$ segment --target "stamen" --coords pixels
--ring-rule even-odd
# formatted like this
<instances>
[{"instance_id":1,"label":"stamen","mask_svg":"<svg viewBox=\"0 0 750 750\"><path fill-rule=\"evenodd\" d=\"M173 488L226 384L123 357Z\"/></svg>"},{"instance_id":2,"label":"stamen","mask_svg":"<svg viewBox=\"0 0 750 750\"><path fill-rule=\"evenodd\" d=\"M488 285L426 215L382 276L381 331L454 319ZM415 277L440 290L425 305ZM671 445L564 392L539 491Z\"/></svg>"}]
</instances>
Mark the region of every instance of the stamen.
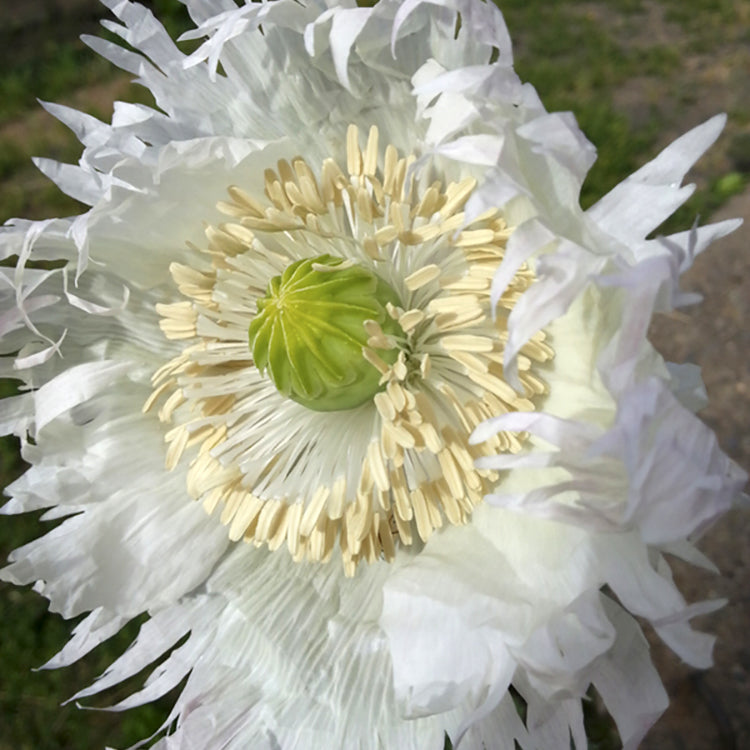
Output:
<instances>
[{"instance_id":1,"label":"stamen","mask_svg":"<svg viewBox=\"0 0 750 750\"><path fill-rule=\"evenodd\" d=\"M405 286L411 291L415 291L439 277L441 273L440 267L434 264L430 264L421 268L417 271L411 274L404 279Z\"/></svg>"},{"instance_id":2,"label":"stamen","mask_svg":"<svg viewBox=\"0 0 750 750\"><path fill-rule=\"evenodd\" d=\"M165 430L167 467L188 461L186 489L211 514L219 507L230 538L287 551L295 561L327 561L337 549L347 575L354 575L360 561L392 560L400 547L431 538L445 523L464 525L498 473L474 468L477 457L520 449L526 436L501 432L479 446L469 446L468 437L478 424L496 413L530 409L548 391L541 370L554 354L541 332L522 346L517 365L523 392L517 392L503 380L503 363L508 313L535 278L530 268L521 267L492 312L489 291L512 230L495 208L468 222L463 210L477 184L473 177L426 184L412 169L416 155L401 156L391 143L381 151L379 129L370 126L366 143L358 126L350 125L337 155L313 169L303 158L284 159L265 171L264 197L232 185L218 208L229 217L225 225L206 228L207 248L189 248L194 261L169 268L182 301L156 306L166 338L187 344L180 354L153 374L153 390L143 407L174 427ZM361 315L353 365L332 352L332 330L345 324L340 314L325 315L314 336L280 323L281 338L266 351L248 351L247 329L259 336L271 280L294 276L303 266L323 283L360 271L405 295L384 296L377 313ZM320 411L321 393L309 378L311 368L348 388L357 367L370 373L372 388L359 405L346 411ZM316 313L314 299L298 310L301 321ZM278 346L291 355L286 370L279 363ZM279 372L277 386L263 373Z\"/></svg>"}]
</instances>

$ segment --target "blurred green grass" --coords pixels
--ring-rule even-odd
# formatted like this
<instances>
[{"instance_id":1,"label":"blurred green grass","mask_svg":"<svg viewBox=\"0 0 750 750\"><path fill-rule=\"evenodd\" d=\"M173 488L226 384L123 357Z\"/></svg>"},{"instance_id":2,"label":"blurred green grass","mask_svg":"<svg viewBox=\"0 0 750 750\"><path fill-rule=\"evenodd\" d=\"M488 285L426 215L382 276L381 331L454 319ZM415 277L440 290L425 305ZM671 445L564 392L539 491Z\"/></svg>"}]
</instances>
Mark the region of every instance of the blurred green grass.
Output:
<instances>
[{"instance_id":1,"label":"blurred green grass","mask_svg":"<svg viewBox=\"0 0 750 750\"><path fill-rule=\"evenodd\" d=\"M701 94L684 75L685 55L728 55L728 44L746 45L750 38L747 26L736 23L738 0L696 0L688 5L682 0L611 0L576 4L563 0L500 0L514 40L518 74L535 85L549 110L572 110L589 139L599 147L599 157L583 187L582 204L588 206L654 154L665 142L664 133L682 130L681 121L701 105ZM105 17L107 11L94 8L87 15L12 32L0 30L0 222L18 214L31 218L77 213L82 207L43 179L28 161L33 154L74 162L81 149L74 137L41 112L35 98L72 104L101 117L109 117L112 96L148 102L148 93L137 87L126 88L123 75L90 52L77 38L77 33L94 31L93 16ZM131 744L154 731L166 715L171 699L123 714L81 711L71 704L61 709L59 703L92 681L132 640L140 623L134 622L83 662L62 671L30 672L62 648L74 623L49 615L44 598L0 583L0 665L0 750L71 750ZM750 162L750 102L738 101L729 112L737 129L724 140L713 160L696 175L701 189L664 229L689 226L697 214L705 216L747 185ZM34 514L19 518L3 518L0 524L0 558L51 528ZM610 721L589 702L586 721L593 750L615 748ZM156 0L150 4L175 36L189 26L183 6L176 0ZM4 487L23 470L14 438L0 440L0 482ZM617 96L634 81L650 96L638 105L647 112L635 119ZM650 32L647 20L656 7L663 22L674 32L668 44ZM140 675L96 705L111 704L141 685L145 675ZM5 382L1 394L13 392L13 384Z\"/></svg>"}]
</instances>

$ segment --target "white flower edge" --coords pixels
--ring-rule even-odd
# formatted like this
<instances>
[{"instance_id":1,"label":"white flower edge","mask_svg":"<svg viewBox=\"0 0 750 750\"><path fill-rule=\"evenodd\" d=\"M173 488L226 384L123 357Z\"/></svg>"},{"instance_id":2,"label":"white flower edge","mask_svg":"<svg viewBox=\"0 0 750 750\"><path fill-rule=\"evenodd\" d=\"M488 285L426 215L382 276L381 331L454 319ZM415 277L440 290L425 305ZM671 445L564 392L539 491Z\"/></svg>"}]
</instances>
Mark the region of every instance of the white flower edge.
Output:
<instances>
[{"instance_id":1,"label":"white flower edge","mask_svg":"<svg viewBox=\"0 0 750 750\"><path fill-rule=\"evenodd\" d=\"M523 619L474 624L476 603L470 559L444 559L443 542L388 569L374 565L368 586L384 590L382 611L362 615L356 591L330 571L286 566L280 558L237 548L226 554L225 534L178 494L179 474L172 499L155 514L138 486L102 504L113 465L97 466L101 431L116 446L140 434L148 420L128 420L127 413L139 407L151 359L142 354L159 340L155 320L145 332L135 312L152 305L147 273L132 287L126 309L114 257L112 275L87 264L90 242L108 234L107 209L143 192L135 161L152 171L154 187L183 161L207 165L217 154L230 172L250 156L287 137L243 100L241 114L260 137L250 140L238 129L232 82L197 64L202 59L243 66L243 33L260 24L301 40L323 70L330 54L330 74L316 82L325 89L335 79L349 91L361 86L362 60L403 73L387 55L408 32L434 20L436 37L452 38L457 8L467 30L440 62L435 56L412 73L417 113L425 122L422 148L438 162L475 164L484 178L471 209L501 204L518 227L495 284L499 291L514 263L531 258L541 280L514 311L507 367L530 332L566 319L587 288L641 289L648 279L645 309L635 304L626 336L613 326L599 362L600 378L619 401L635 378L653 419L666 385L685 393L665 370L657 381L640 376L653 357L644 339L651 307L671 304L677 276L709 241L737 226L729 222L660 240L644 239L688 194L674 184L719 132L721 120L710 121L675 144L635 181L656 187L647 197L632 185L582 215L577 206L578 189L594 154L569 115L546 114L530 86L521 86L510 67L510 49L501 15L491 6L468 3L382 3L374 9L308 7L282 2L236 9L226 2L226 15L211 22L207 3L191 0L187 6L212 37L190 60L184 60L150 13L132 3L109 0L106 4L130 26L113 28L153 61L100 40L91 44L146 82L169 117L144 107L118 105L112 126L52 105L53 112L79 132L86 146L80 168L39 163L64 190L95 205L75 221L17 223L3 233L5 254L23 258L16 271L3 270L4 302L21 312L6 321L5 352L14 352L27 327L59 330L57 334L5 364L5 372L22 375L41 389L3 404L4 425L18 434L40 431L38 444L23 447L35 468L15 485L6 513L57 505L50 518L85 511L64 524L48 536L18 551L2 577L19 582L46 579L39 588L65 616L93 609L52 667L76 660L144 608L153 614L131 650L85 695L116 683L168 650L190 624L191 636L123 707L156 698L194 669L172 716L182 715L179 729L159 745L176 747L182 740L235 742L241 727L261 741L308 748L314 736L338 747L357 740L319 706L299 706L321 733L295 737L277 701L295 670L296 632L277 633L286 655L253 675L253 656L268 643L268 632L239 633L236 623L283 600L309 602L310 628L323 645L319 664L349 665L337 685L348 685L361 670L373 692L348 698L353 714L373 721L384 747L439 746L444 728L467 749L491 743L558 746L570 733L583 746L579 695L592 680L617 718L626 747L636 744L667 700L632 617L596 592L605 583L622 592L646 579L653 591L645 603L635 593L623 602L648 616L699 664L706 665L710 641L691 633L684 620L714 605L687 607L670 581L663 559L645 545L641 530L661 539L663 523L643 500L656 496L668 512L670 498L659 496L652 475L620 488L621 506L607 509L608 532L579 530L580 513L567 526L485 506L477 515L471 534L496 548L497 564L511 565L513 586L523 593L527 577L545 573L545 562L510 545L513 530L553 528L558 550L574 550L582 537L598 553L591 562L550 566L562 586L552 586L531 637ZM629 467L627 432L641 423L620 413L617 424L575 424L559 403L546 422L564 426L566 456L549 469L570 473L608 460ZM125 537L139 550L153 549L153 539L172 538L175 552L157 561L148 556L130 574L128 600L105 592L103 572L76 553L101 535L97 516L116 519L112 544ZM708 446L708 462L718 490L701 508L700 523L725 508L740 479L694 420L670 400L668 407L695 435L694 452ZM440 685L466 652L455 643L455 633L476 632L469 641L490 658L482 666L469 659L461 686ZM120 477L149 466L159 473L158 431L152 427L144 451L122 460ZM24 259L66 259L78 265L78 288L71 294L64 272L24 269ZM232 687L207 656L227 641L235 645L231 674L247 676ZM569 518L577 503L555 504L557 474L550 473L550 491L530 510ZM247 580L265 578L268 568L290 579L288 594L248 591ZM452 590L465 604L450 613L464 623L457 631L438 605L444 592L444 572L457 582ZM101 335L125 338L139 325L139 337L109 361L95 339ZM413 580L419 582L419 616L406 632L400 607ZM522 727L505 689L511 679L529 700L529 726ZM200 567L186 575L178 562L186 540L208 553ZM179 94L188 88L209 94L210 113L191 110ZM61 470L61 460L77 449L92 458L84 471ZM562 663L539 642L554 643L567 632L571 648ZM79 374L81 385L58 412L49 406ZM436 709L447 713L405 722L393 719L398 704L408 715ZM106 404L106 388L123 389L122 415ZM101 318L94 337L81 336L79 322L91 314ZM115 381L124 350L140 367ZM431 636L450 646L436 656L418 647ZM690 545L679 540L664 548L700 562ZM91 424L91 444L78 448L75 439L81 424ZM484 65L488 44L501 47L497 66ZM617 223L617 205L633 207L628 216L646 219ZM335 589L343 592L337 618L328 617ZM371 662L356 634L370 628ZM77 343L61 364L55 356L62 344ZM309 599L312 590L329 592L323 604ZM626 576L614 563L633 559ZM395 665L395 693L391 692L389 661ZM257 698L250 710L237 694ZM342 699L321 688L333 706ZM600 451L589 457L586 440ZM662 454L673 448L661 439ZM304 679L320 680L312 669Z\"/></svg>"},{"instance_id":2,"label":"white flower edge","mask_svg":"<svg viewBox=\"0 0 750 750\"><path fill-rule=\"evenodd\" d=\"M693 564L710 565L690 543L736 502L748 476L719 449L714 434L691 413L705 403L699 375L694 366L664 366L645 338L652 315L697 300L679 291L678 278L710 243L736 229L742 221L727 221L652 240L647 236L692 194L692 186L681 187L682 177L722 130L726 118L721 114L686 134L591 208L577 227L563 211L540 210L518 226L494 282L497 298L522 262L533 262L538 280L511 312L505 372L513 372L515 355L533 333L545 327L554 343L556 329L588 326L586 311L597 305L604 319L598 347L586 346L574 353L585 362L593 357L591 385L602 383L618 408L613 420L601 403L584 415L591 421L569 419L572 407L555 399L554 385L541 413L514 413L496 417L475 430L476 443L503 429L532 434L527 452L481 459L482 467L512 472L486 500L492 506L589 530L590 539L602 539L596 565L604 572L599 584L609 586L628 611L649 620L662 639L685 661L698 668L710 667L713 638L691 630L689 619L722 606L722 600L687 604L674 586L664 554L678 555ZM481 685L490 665L507 664L499 683L523 663L526 677L544 663L542 685L557 684L550 676L563 648L566 675L578 674L578 697L589 682L597 688L615 719L626 748L635 748L667 703L648 656L648 646L641 637L602 648L603 663L590 651L586 662L573 667L577 651L565 642L566 623L551 621L543 628L543 648L536 633L520 650L519 659L508 668L507 644L488 625L487 603L476 615L467 597L462 627L446 626L437 645L434 623L450 617L441 603L445 582L457 569L431 557L429 548L386 583L383 619L395 654L397 692L416 713L445 697L419 691L435 689L440 676L475 669L470 685ZM604 622L615 622L632 636L638 626L606 596L601 602L571 602L564 611L594 638ZM568 123L558 118L560 138L538 139L531 148L546 155L564 173L555 184L576 180L578 166L557 158L555 141L564 142ZM536 726L556 738L549 747L564 746L569 728L577 743L585 744L571 715L556 726L548 714ZM637 576L606 563L616 546L621 564L639 548L642 566ZM518 199L521 179L500 174L492 186ZM517 672L513 683L532 706L541 685L526 685ZM475 512L475 528L491 527L485 507ZM474 208L478 214L490 203L481 199L481 188ZM517 131L533 135L534 127L524 126ZM469 639L454 637L458 632L473 634ZM491 540L503 538L496 527Z\"/></svg>"}]
</instances>

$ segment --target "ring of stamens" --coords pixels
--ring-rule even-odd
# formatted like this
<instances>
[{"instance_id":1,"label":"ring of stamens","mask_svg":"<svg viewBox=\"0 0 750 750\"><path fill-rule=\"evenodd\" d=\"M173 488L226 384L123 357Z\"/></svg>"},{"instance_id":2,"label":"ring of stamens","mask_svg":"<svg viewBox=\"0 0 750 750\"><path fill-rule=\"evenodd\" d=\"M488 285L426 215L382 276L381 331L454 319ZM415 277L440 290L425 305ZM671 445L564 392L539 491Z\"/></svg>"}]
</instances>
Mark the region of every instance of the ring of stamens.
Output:
<instances>
[{"instance_id":1,"label":"ring of stamens","mask_svg":"<svg viewBox=\"0 0 750 750\"><path fill-rule=\"evenodd\" d=\"M469 445L468 437L479 422L503 412L531 409L547 387L534 369L554 355L540 331L523 347L519 359L520 394L503 380L503 352L509 311L535 277L528 267L521 268L501 298L494 317L490 309L490 286L511 230L497 211L490 211L466 224L463 209L476 181L418 183L409 167L416 157L400 157L392 144L379 152L377 128L373 127L362 150L355 125L347 133L347 162L345 171L332 159L324 160L318 178L302 157L265 172L265 202L230 186L230 201L218 204L231 221L206 230L208 248L191 247L190 265L172 264L170 271L184 300L157 306L163 332L169 339L186 341L186 348L153 375L153 391L143 411L159 406L159 419L172 427L165 433L167 469L187 460L187 492L212 512L222 504L221 521L229 526L229 536L277 549L285 544L295 560L327 561L338 547L349 575L360 560L392 559L397 545L425 541L446 522L463 525L498 475L475 467L478 456L519 450L523 436L503 432L479 446ZM269 280L293 262L328 253L369 267L396 291L402 305L388 304L388 314L399 324L404 336L386 335L375 321L366 322L369 339L362 356L380 372L384 389L359 408L338 412L314 412L285 398L254 368L246 331ZM387 364L375 350L399 348L394 364Z\"/></svg>"}]
</instances>

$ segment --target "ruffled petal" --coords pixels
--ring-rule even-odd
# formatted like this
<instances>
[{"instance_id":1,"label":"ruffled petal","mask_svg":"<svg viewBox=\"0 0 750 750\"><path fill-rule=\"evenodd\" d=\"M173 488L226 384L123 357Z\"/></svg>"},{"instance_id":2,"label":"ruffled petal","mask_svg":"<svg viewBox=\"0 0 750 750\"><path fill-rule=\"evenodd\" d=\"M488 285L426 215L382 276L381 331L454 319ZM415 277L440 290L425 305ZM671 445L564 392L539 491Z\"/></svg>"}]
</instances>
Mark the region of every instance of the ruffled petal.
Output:
<instances>
[{"instance_id":1,"label":"ruffled petal","mask_svg":"<svg viewBox=\"0 0 750 750\"><path fill-rule=\"evenodd\" d=\"M29 470L11 486L2 515L43 509L55 528L13 553L1 579L34 586L66 618L89 612L48 668L70 665L143 613L149 615L131 647L74 700L86 700L151 667L145 685L112 708L119 711L155 700L185 681L172 713L152 739L158 748L400 748L439 748L446 732L457 747L471 750L586 746L581 703L592 685L614 717L626 748L635 747L667 703L637 619L652 628L686 662L700 668L710 665L713 637L693 630L689 621L722 605L721 601L687 603L671 577L667 555L710 569L692 540L734 503L746 476L720 451L714 436L693 414L706 400L697 368L664 363L646 339L652 313L696 301L679 289L679 277L706 246L739 226L731 220L656 239L650 235L692 192L680 182L723 127L722 115L692 130L583 213L578 194L596 153L569 113L547 113L534 90L515 76L508 30L496 5L470 0L384 0L370 9L332 0L237 4L229 0L183 0L197 27L182 38L203 40L191 56L182 53L149 9L131 0L103 0L117 20L104 26L123 43L89 37L84 41L151 90L158 107L118 103L110 123L52 104L43 105L78 136L85 148L77 166L38 159L40 170L90 209L78 217L38 222L14 220L0 230L0 258L17 257L16 268L0 268L1 373L23 380L23 390L0 405L0 428L19 437ZM368 266L408 309L389 303L382 321L366 320L368 360L385 376L373 403L325 418L276 392L251 357L246 333L268 283L293 260L325 254ZM327 484L340 474L351 494L338 497ZM295 546L304 537L316 551L309 563ZM377 353L395 345L403 356L388 364Z\"/></svg>"}]
</instances>

